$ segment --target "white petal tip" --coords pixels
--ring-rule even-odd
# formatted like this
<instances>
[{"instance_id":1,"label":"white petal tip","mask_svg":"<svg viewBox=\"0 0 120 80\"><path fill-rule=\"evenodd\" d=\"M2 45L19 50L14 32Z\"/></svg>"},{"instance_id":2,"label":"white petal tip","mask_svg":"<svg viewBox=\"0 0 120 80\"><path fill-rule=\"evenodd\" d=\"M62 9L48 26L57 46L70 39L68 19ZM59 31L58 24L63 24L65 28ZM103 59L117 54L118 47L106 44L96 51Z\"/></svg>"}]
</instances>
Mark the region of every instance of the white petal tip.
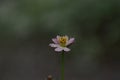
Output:
<instances>
[{"instance_id":1,"label":"white petal tip","mask_svg":"<svg viewBox=\"0 0 120 80\"><path fill-rule=\"evenodd\" d=\"M57 45L52 43L48 45L51 47L57 47Z\"/></svg>"},{"instance_id":2,"label":"white petal tip","mask_svg":"<svg viewBox=\"0 0 120 80\"><path fill-rule=\"evenodd\" d=\"M67 52L72 51L68 48L64 48L64 51Z\"/></svg>"},{"instance_id":3,"label":"white petal tip","mask_svg":"<svg viewBox=\"0 0 120 80\"><path fill-rule=\"evenodd\" d=\"M55 50L56 52L60 52L64 50L61 48L56 48Z\"/></svg>"}]
</instances>

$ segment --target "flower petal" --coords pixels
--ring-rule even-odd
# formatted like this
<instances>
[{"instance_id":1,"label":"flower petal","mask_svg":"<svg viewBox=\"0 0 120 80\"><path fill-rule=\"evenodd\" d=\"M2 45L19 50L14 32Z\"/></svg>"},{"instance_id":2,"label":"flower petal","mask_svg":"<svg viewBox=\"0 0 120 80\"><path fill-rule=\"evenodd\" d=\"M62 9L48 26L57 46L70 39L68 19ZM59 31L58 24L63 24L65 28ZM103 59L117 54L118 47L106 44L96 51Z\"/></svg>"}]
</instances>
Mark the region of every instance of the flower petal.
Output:
<instances>
[{"instance_id":1,"label":"flower petal","mask_svg":"<svg viewBox=\"0 0 120 80\"><path fill-rule=\"evenodd\" d=\"M54 47L58 47L58 45L56 44L51 43L50 45L49 43L49 46Z\"/></svg>"},{"instance_id":2,"label":"flower petal","mask_svg":"<svg viewBox=\"0 0 120 80\"><path fill-rule=\"evenodd\" d=\"M71 44L75 41L75 38L69 38L71 39L67 42L66 46L67 44L67 46Z\"/></svg>"},{"instance_id":3,"label":"flower petal","mask_svg":"<svg viewBox=\"0 0 120 80\"><path fill-rule=\"evenodd\" d=\"M60 37L58 34L56 38L57 40L58 42L60 38Z\"/></svg>"},{"instance_id":4,"label":"flower petal","mask_svg":"<svg viewBox=\"0 0 120 80\"><path fill-rule=\"evenodd\" d=\"M63 49L59 47L58 47L56 48L55 49L56 52L61 52Z\"/></svg>"},{"instance_id":5,"label":"flower petal","mask_svg":"<svg viewBox=\"0 0 120 80\"><path fill-rule=\"evenodd\" d=\"M66 52L70 51L70 49L66 47L65 46L64 51L66 51Z\"/></svg>"},{"instance_id":6,"label":"flower petal","mask_svg":"<svg viewBox=\"0 0 120 80\"><path fill-rule=\"evenodd\" d=\"M58 42L56 38L53 38L52 41L57 44Z\"/></svg>"}]
</instances>

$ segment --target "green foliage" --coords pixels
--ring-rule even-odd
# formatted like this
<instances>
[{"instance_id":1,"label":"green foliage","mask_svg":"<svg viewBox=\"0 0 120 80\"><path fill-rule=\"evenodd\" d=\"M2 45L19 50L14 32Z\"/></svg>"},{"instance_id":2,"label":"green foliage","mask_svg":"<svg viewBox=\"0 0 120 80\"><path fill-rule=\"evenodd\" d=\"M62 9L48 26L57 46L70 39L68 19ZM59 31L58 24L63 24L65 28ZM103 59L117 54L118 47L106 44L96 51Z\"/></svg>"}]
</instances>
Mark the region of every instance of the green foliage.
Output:
<instances>
[{"instance_id":1,"label":"green foliage","mask_svg":"<svg viewBox=\"0 0 120 80\"><path fill-rule=\"evenodd\" d=\"M83 53L97 53L100 51L102 52L103 50L109 48L105 46L113 46L118 43L120 43L120 27L119 29L120 23L120 1L116 0L67 0L15 0L11 1L7 0L1 3L0 10L0 35L3 36L14 36L12 35L19 37L23 36L26 37L33 35L33 36L38 35L45 35L49 34L48 36L52 34L65 34L72 35L76 37L78 41L76 47L78 47L79 52L79 48L83 48ZM87 50L87 52L85 51L84 50Z\"/></svg>"}]
</instances>

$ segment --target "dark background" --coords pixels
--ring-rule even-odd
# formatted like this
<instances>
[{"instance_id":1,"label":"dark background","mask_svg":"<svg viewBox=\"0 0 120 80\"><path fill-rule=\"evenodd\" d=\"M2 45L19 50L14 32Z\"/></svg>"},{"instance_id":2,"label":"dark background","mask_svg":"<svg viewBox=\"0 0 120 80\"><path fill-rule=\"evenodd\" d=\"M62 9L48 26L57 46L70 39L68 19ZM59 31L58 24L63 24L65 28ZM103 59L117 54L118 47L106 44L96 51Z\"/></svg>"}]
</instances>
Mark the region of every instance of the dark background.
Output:
<instances>
[{"instance_id":1,"label":"dark background","mask_svg":"<svg viewBox=\"0 0 120 80\"><path fill-rule=\"evenodd\" d=\"M67 35L71 37L75 37L76 41L71 47L71 51L65 55L65 80L120 80L120 0L0 0L0 80L44 80L48 75L52 75L55 80L60 80L60 53L55 53L53 49L48 46L52 41L50 40L57 35Z\"/></svg>"}]
</instances>

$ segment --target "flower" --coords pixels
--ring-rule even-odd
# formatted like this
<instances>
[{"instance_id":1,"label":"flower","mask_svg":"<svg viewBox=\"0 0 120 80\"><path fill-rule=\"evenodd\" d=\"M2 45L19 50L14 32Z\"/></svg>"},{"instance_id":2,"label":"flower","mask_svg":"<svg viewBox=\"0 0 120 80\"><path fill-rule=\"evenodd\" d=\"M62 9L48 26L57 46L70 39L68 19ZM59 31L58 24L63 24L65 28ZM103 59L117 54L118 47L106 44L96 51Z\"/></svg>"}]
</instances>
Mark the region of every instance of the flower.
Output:
<instances>
[{"instance_id":1,"label":"flower","mask_svg":"<svg viewBox=\"0 0 120 80\"><path fill-rule=\"evenodd\" d=\"M67 36L57 36L57 37L52 39L52 41L55 43L51 43L48 45L56 49L54 50L57 52L59 52L63 51L67 52L71 50L67 47L70 45L75 41L75 38L70 38Z\"/></svg>"}]
</instances>

